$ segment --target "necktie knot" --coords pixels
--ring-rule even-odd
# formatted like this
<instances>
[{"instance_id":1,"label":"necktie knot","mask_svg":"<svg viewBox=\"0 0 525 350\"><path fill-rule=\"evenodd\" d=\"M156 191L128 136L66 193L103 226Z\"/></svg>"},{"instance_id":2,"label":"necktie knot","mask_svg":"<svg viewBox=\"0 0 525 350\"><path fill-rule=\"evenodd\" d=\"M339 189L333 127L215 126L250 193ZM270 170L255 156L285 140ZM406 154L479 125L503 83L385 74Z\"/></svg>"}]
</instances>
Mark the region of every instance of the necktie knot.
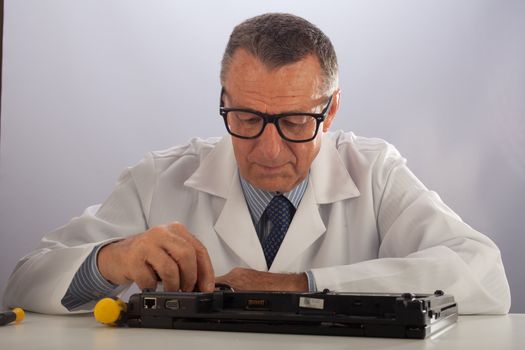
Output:
<instances>
[{"instance_id":1,"label":"necktie knot","mask_svg":"<svg viewBox=\"0 0 525 350\"><path fill-rule=\"evenodd\" d=\"M270 233L263 242L263 250L266 260L268 268L270 267L274 259L288 229L293 216L295 212L295 209L288 199L282 195L278 195L273 198L268 205L265 211L268 219L271 222L272 226Z\"/></svg>"}]
</instances>

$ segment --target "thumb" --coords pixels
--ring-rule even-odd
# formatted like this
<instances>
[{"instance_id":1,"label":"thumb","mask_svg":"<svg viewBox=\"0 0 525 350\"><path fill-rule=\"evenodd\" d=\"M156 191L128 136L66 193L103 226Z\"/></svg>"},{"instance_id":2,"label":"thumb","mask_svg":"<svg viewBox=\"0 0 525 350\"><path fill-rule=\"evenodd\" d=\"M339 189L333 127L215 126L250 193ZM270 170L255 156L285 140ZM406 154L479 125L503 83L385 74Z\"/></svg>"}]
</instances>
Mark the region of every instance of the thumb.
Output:
<instances>
[{"instance_id":1,"label":"thumb","mask_svg":"<svg viewBox=\"0 0 525 350\"><path fill-rule=\"evenodd\" d=\"M226 290L227 291L234 291L234 289L231 285L228 280L227 275L221 275L223 276L219 276L215 277L215 286L216 290L222 291Z\"/></svg>"}]
</instances>

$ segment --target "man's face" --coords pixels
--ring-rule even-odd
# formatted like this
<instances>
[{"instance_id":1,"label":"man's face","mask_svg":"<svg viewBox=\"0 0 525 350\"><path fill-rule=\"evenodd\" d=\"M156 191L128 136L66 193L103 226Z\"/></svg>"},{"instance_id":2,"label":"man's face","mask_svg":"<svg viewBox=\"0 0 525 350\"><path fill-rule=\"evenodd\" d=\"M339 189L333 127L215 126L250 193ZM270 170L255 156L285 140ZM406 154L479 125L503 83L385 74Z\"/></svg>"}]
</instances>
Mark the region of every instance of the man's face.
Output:
<instances>
[{"instance_id":1,"label":"man's face","mask_svg":"<svg viewBox=\"0 0 525 350\"><path fill-rule=\"evenodd\" d=\"M270 114L276 114L288 112L309 112L320 113L327 102L327 96L320 95L322 79L321 70L317 57L308 56L301 61L272 70L269 69L255 57L240 48L234 55L224 83L226 92L223 98L226 107L246 108ZM327 131L337 111L339 99L339 91L333 98L332 106L316 138L310 142L294 143L283 140L273 124L268 124L260 137L248 140L232 137L233 148L241 176L258 188L268 191L289 192L307 176L312 162L319 152L322 132Z\"/></svg>"}]
</instances>

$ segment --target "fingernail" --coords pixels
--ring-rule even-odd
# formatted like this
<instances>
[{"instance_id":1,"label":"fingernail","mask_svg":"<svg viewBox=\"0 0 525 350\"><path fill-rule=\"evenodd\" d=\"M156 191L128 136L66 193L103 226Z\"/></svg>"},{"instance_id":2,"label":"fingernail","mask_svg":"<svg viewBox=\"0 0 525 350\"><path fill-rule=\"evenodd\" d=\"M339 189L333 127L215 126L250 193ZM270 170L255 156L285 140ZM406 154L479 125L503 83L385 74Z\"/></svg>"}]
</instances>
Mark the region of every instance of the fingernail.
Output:
<instances>
[{"instance_id":1,"label":"fingernail","mask_svg":"<svg viewBox=\"0 0 525 350\"><path fill-rule=\"evenodd\" d=\"M207 285L207 289L211 291L213 291L215 287L215 283L211 282Z\"/></svg>"}]
</instances>

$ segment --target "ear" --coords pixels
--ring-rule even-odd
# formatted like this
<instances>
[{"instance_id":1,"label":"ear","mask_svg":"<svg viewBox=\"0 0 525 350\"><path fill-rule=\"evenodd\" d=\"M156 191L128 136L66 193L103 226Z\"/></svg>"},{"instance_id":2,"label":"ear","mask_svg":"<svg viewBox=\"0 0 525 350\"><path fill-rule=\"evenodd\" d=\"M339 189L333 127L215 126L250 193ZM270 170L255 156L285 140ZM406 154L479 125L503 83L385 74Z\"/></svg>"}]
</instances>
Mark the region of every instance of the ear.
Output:
<instances>
[{"instance_id":1,"label":"ear","mask_svg":"<svg viewBox=\"0 0 525 350\"><path fill-rule=\"evenodd\" d=\"M326 118L323 123L323 132L327 132L329 130L339 108L341 90L337 89L334 93L332 99L332 103L330 109Z\"/></svg>"}]
</instances>

